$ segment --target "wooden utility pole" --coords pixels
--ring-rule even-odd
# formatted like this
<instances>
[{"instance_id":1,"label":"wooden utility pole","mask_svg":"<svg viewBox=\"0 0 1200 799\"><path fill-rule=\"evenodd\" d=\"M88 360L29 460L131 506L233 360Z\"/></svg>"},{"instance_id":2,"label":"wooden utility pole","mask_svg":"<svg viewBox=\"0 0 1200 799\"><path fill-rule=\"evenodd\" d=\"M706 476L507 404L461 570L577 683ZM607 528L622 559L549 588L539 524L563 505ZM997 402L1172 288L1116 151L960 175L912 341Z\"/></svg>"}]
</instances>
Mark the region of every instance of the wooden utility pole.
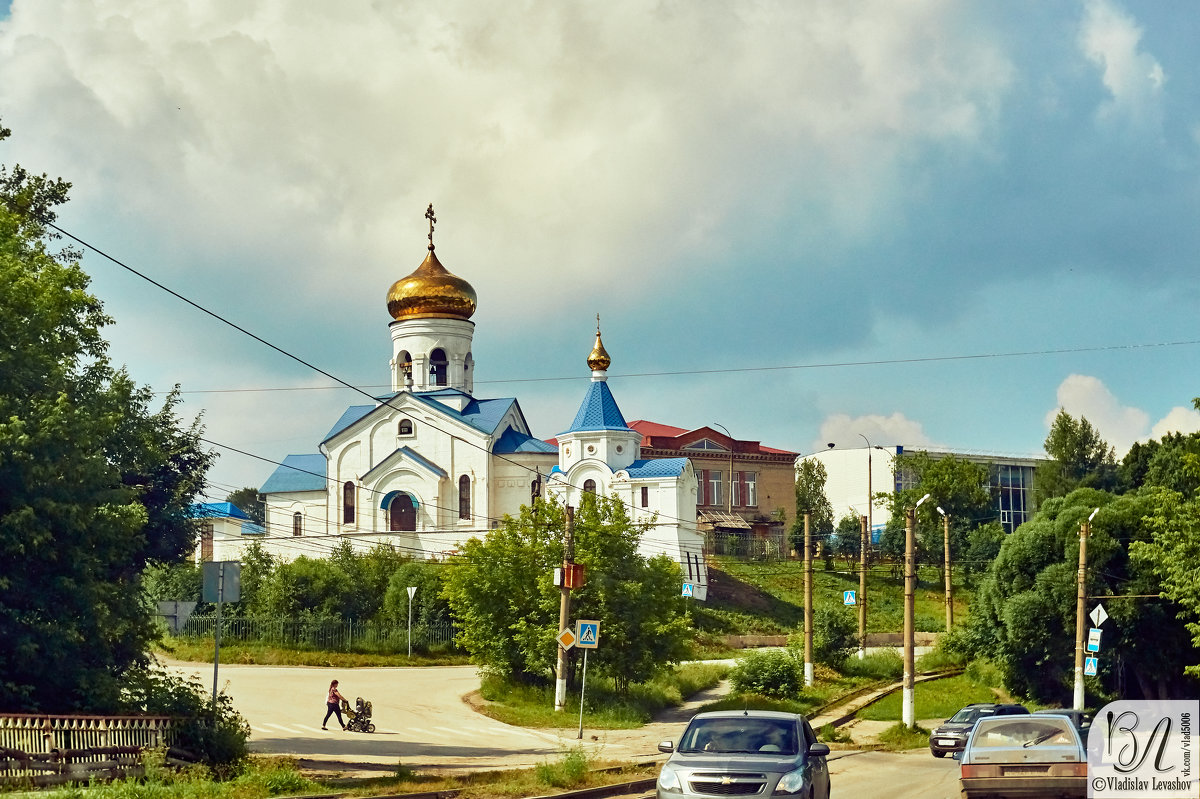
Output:
<instances>
[{"instance_id":1,"label":"wooden utility pole","mask_svg":"<svg viewBox=\"0 0 1200 799\"><path fill-rule=\"evenodd\" d=\"M568 628L570 621L570 589L568 585L568 574L574 565L573 518L575 509L571 506L567 506L563 566L562 570L559 629L560 633ZM566 648L559 645L557 655L556 685L555 694L555 712L565 711L567 680L568 653Z\"/></svg>"},{"instance_id":2,"label":"wooden utility pole","mask_svg":"<svg viewBox=\"0 0 1200 799\"><path fill-rule=\"evenodd\" d=\"M865 657L866 641L866 627L867 613L865 596L866 592L867 568L867 556L869 541L868 516L862 515L861 520L860 573L858 603L859 656L860 660Z\"/></svg>"},{"instance_id":3,"label":"wooden utility pole","mask_svg":"<svg viewBox=\"0 0 1200 799\"><path fill-rule=\"evenodd\" d=\"M813 595L812 586L813 574L811 528L811 511L804 511L804 581L805 603L804 630L804 680L806 686L811 686L814 681L813 656Z\"/></svg>"},{"instance_id":4,"label":"wooden utility pole","mask_svg":"<svg viewBox=\"0 0 1200 799\"><path fill-rule=\"evenodd\" d=\"M943 516L944 538L944 572L946 632L950 631L953 624L953 597L950 529L950 517L938 506L938 511Z\"/></svg>"},{"instance_id":5,"label":"wooden utility pole","mask_svg":"<svg viewBox=\"0 0 1200 799\"><path fill-rule=\"evenodd\" d=\"M1084 677L1086 600L1086 569L1087 559L1086 550L1091 521L1098 510L1097 507L1081 525L1080 534L1077 580L1076 625L1076 638L1074 674L1073 709L1083 710L1085 705Z\"/></svg>"},{"instance_id":6,"label":"wooden utility pole","mask_svg":"<svg viewBox=\"0 0 1200 799\"><path fill-rule=\"evenodd\" d=\"M906 527L904 573L904 611L903 634L904 638L902 698L902 724L911 729L915 727L914 689L915 685L915 593L916 583L915 560L915 523L917 508L930 497L926 493L914 507L906 511Z\"/></svg>"}]
</instances>

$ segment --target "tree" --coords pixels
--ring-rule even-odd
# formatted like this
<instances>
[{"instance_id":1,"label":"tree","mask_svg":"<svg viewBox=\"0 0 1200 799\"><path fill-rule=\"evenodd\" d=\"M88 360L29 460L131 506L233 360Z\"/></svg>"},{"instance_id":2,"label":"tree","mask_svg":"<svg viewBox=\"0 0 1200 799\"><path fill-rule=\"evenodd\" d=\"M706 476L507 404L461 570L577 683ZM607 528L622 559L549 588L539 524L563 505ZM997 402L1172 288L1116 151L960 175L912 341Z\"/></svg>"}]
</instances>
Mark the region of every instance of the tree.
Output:
<instances>
[{"instance_id":1,"label":"tree","mask_svg":"<svg viewBox=\"0 0 1200 799\"><path fill-rule=\"evenodd\" d=\"M862 531L860 518L855 515L847 515L839 521L834 536L831 541L831 551L836 555L850 561L860 557Z\"/></svg>"},{"instance_id":2,"label":"tree","mask_svg":"<svg viewBox=\"0 0 1200 799\"><path fill-rule=\"evenodd\" d=\"M1076 419L1060 408L1044 443L1044 448L1051 461L1039 466L1035 473L1035 484L1039 501L1058 496L1064 496L1080 486L1108 490L1115 489L1118 479L1114 450L1100 437L1098 432L1084 416Z\"/></svg>"},{"instance_id":3,"label":"tree","mask_svg":"<svg viewBox=\"0 0 1200 799\"><path fill-rule=\"evenodd\" d=\"M802 554L804 543L804 513L810 513L810 534L814 543L829 535L834 530L834 519L832 506L824 493L828 475L825 465L816 459L804 458L797 468L795 491L796 501L796 517L789 536L792 549Z\"/></svg>"},{"instance_id":4,"label":"tree","mask_svg":"<svg viewBox=\"0 0 1200 799\"><path fill-rule=\"evenodd\" d=\"M256 488L250 487L244 487L230 493L226 497L226 501L245 512L253 522L259 525L265 525L265 509L263 499Z\"/></svg>"},{"instance_id":5,"label":"tree","mask_svg":"<svg viewBox=\"0 0 1200 799\"><path fill-rule=\"evenodd\" d=\"M0 578L0 708L44 712L101 711L118 707L125 677L148 664L148 644L157 634L142 592L142 574L148 564L177 562L192 552L198 531L188 512L214 456L201 448L199 420L186 427L177 416L177 389L154 410L152 393L109 362L101 329L110 322L97 298L88 293L88 279L68 251L52 255L47 249L46 223L54 218L53 207L65 200L68 183L33 177L17 167L0 170L0 487L0 555L7 565Z\"/></svg>"},{"instance_id":6,"label":"tree","mask_svg":"<svg viewBox=\"0 0 1200 799\"><path fill-rule=\"evenodd\" d=\"M485 539L472 539L462 547L462 557L449 570L445 590L458 632L457 641L478 664L506 678L532 684L546 683L556 659L560 592L551 581L552 570L562 564L565 516L563 507L538 500L534 510L523 506L519 518L505 517L500 527L489 532ZM663 555L647 559L637 554L638 544L649 525L632 523L618 499L584 494L574 525L575 561L586 567L586 585L572 595L572 616L600 621L602 644L589 658L589 665L613 679L617 690L624 693L632 683L644 681L685 655L689 629L678 594L682 576L679 565Z\"/></svg>"}]
</instances>

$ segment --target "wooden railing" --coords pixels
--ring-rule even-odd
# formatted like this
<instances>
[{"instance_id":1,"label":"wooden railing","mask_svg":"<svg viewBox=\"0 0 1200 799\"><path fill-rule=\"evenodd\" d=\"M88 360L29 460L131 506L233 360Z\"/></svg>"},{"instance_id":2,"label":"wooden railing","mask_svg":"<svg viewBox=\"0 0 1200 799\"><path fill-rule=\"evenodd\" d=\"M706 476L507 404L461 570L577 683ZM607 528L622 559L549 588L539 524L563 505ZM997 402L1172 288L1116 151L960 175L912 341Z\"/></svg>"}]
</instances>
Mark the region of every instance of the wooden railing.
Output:
<instances>
[{"instance_id":1,"label":"wooden railing","mask_svg":"<svg viewBox=\"0 0 1200 799\"><path fill-rule=\"evenodd\" d=\"M66 716L18 714L0 714L0 782L32 784L36 786L73 782L86 782L93 778L114 778L141 771L141 753L147 749L169 747L173 720L162 716Z\"/></svg>"}]
</instances>

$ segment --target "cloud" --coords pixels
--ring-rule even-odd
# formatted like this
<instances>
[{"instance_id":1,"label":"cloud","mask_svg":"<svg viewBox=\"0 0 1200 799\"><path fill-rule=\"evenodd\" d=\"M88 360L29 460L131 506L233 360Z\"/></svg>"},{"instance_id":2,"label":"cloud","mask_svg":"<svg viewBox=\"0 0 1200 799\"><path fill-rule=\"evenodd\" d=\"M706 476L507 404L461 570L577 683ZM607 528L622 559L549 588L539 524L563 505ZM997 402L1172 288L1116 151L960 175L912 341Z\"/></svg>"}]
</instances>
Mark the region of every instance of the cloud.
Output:
<instances>
[{"instance_id":1,"label":"cloud","mask_svg":"<svg viewBox=\"0 0 1200 799\"><path fill-rule=\"evenodd\" d=\"M861 436L865 436L871 444L888 448L901 444L907 448L938 445L925 434L921 423L907 418L902 413L896 412L889 416L875 414L852 417L847 414L834 414L825 418L820 427L820 436L811 445L811 451L824 450L829 442L840 448L853 448L865 446Z\"/></svg>"},{"instance_id":2,"label":"cloud","mask_svg":"<svg viewBox=\"0 0 1200 799\"><path fill-rule=\"evenodd\" d=\"M1152 426L1150 437L1157 440L1168 433L1179 433L1188 434L1200 432L1200 412L1192 408L1176 406L1164 417Z\"/></svg>"},{"instance_id":3,"label":"cloud","mask_svg":"<svg viewBox=\"0 0 1200 799\"><path fill-rule=\"evenodd\" d=\"M1133 443L1145 436L1149 428L1149 414L1139 408L1123 406L1101 380L1091 376L1072 374L1062 381L1057 390L1057 406L1046 413L1044 423L1048 431L1060 408L1072 416L1086 418L1106 442L1115 449L1119 460Z\"/></svg>"},{"instance_id":4,"label":"cloud","mask_svg":"<svg viewBox=\"0 0 1200 799\"><path fill-rule=\"evenodd\" d=\"M1100 118L1120 118L1137 125L1152 124L1156 126L1159 120L1158 101L1167 77L1161 64L1151 55L1138 49L1144 32L1134 19L1106 0L1090 0L1085 7L1078 40L1080 49L1089 60L1100 68L1102 83L1112 98L1099 109Z\"/></svg>"}]
</instances>

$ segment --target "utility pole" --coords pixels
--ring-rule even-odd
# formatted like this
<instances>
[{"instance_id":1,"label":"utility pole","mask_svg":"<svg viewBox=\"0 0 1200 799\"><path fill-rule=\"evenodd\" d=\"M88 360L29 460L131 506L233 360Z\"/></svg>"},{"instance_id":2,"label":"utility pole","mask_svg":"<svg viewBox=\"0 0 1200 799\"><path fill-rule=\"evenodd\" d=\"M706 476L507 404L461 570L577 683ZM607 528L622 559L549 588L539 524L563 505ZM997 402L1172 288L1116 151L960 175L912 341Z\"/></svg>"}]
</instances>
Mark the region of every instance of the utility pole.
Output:
<instances>
[{"instance_id":1,"label":"utility pole","mask_svg":"<svg viewBox=\"0 0 1200 799\"><path fill-rule=\"evenodd\" d=\"M936 510L943 516L944 538L944 574L945 596L946 632L950 631L953 624L953 599L951 553L950 532L950 516L938 505Z\"/></svg>"},{"instance_id":2,"label":"utility pole","mask_svg":"<svg viewBox=\"0 0 1200 799\"><path fill-rule=\"evenodd\" d=\"M915 727L914 689L915 685L915 589L916 585L915 562L915 521L917 508L931 496L927 493L918 501L914 507L906 511L906 520L904 596L904 640L902 698L902 724L911 729Z\"/></svg>"},{"instance_id":3,"label":"utility pole","mask_svg":"<svg viewBox=\"0 0 1200 799\"><path fill-rule=\"evenodd\" d=\"M867 553L869 541L869 517L864 514L861 518L860 573L858 603L858 628L860 645L858 655L859 659L865 658L866 640L866 621L867 613L865 596L866 592L867 564Z\"/></svg>"},{"instance_id":4,"label":"utility pole","mask_svg":"<svg viewBox=\"0 0 1200 799\"><path fill-rule=\"evenodd\" d=\"M1084 677L1086 600L1086 551L1087 541L1090 531L1090 523L1100 508L1096 508L1081 525L1080 532L1079 554L1077 580L1076 623L1076 638L1074 676L1073 709L1083 710L1085 705Z\"/></svg>"},{"instance_id":5,"label":"utility pole","mask_svg":"<svg viewBox=\"0 0 1200 799\"><path fill-rule=\"evenodd\" d=\"M570 616L570 589L568 585L568 574L572 569L574 556L573 527L574 507L567 506L563 565L562 572L559 628L560 634L568 628ZM557 654L556 686L555 693L555 712L564 712L567 686L567 649L560 645Z\"/></svg>"},{"instance_id":6,"label":"utility pole","mask_svg":"<svg viewBox=\"0 0 1200 799\"><path fill-rule=\"evenodd\" d=\"M814 681L813 654L813 598L812 585L813 573L811 537L811 512L806 510L804 514L804 581L805 603L804 630L804 681L806 686L811 686Z\"/></svg>"}]
</instances>

